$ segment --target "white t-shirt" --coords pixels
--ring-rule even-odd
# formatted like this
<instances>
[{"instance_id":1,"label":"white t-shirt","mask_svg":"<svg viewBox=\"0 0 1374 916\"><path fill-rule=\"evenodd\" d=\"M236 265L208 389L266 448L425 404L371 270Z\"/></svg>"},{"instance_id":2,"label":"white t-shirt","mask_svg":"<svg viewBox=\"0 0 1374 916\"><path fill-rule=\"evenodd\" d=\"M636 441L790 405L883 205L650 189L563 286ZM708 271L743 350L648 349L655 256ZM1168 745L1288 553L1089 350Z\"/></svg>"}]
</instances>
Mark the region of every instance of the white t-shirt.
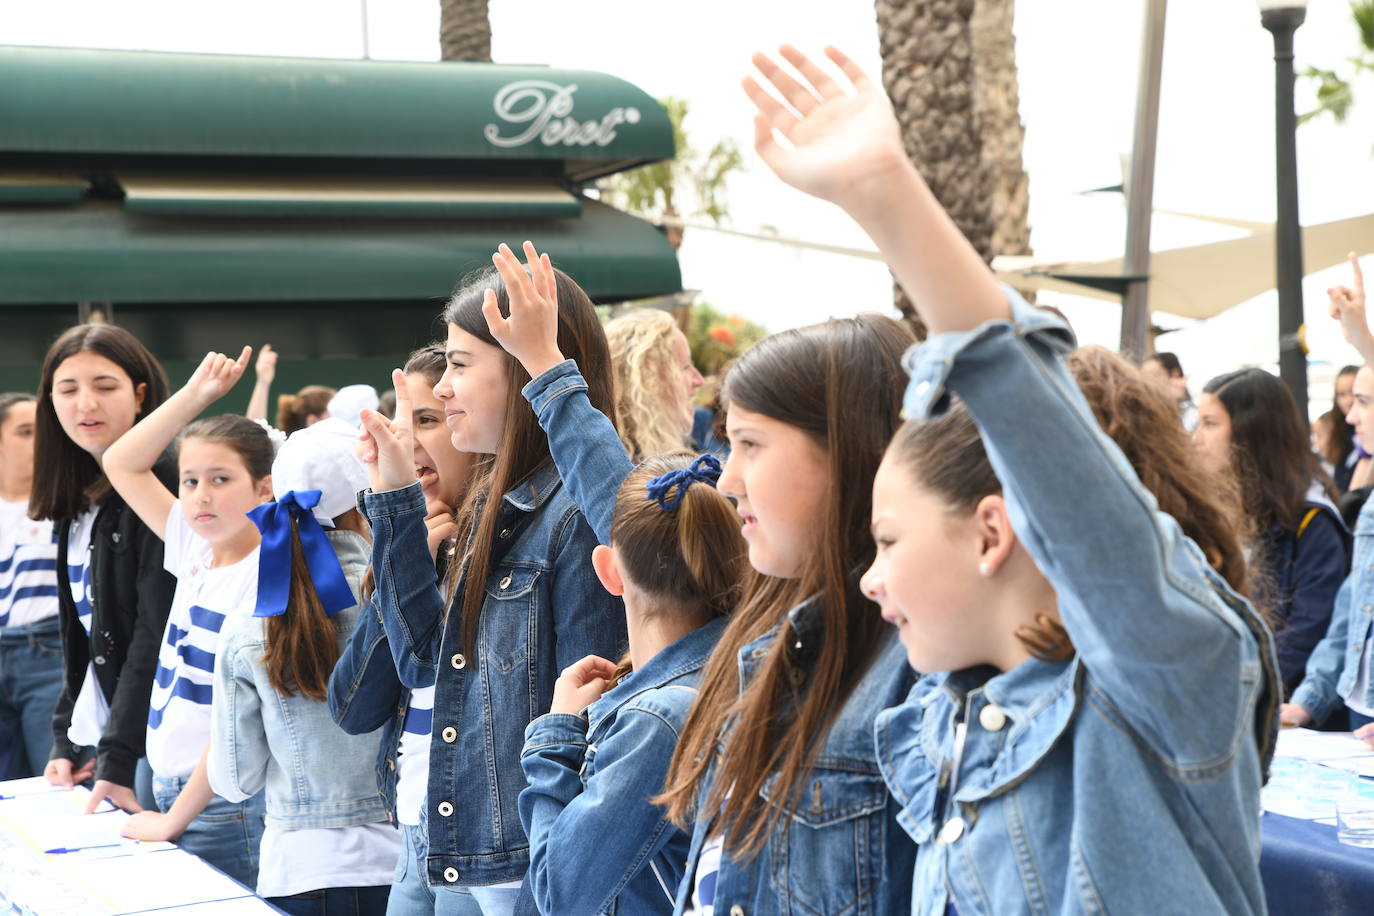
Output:
<instances>
[{"instance_id":1,"label":"white t-shirt","mask_svg":"<svg viewBox=\"0 0 1374 916\"><path fill-rule=\"evenodd\" d=\"M56 568L57 547L52 522L48 520L37 521L27 518L28 501L11 502L0 499L0 628L24 626L53 617L58 613L58 578Z\"/></svg>"},{"instance_id":2,"label":"white t-shirt","mask_svg":"<svg viewBox=\"0 0 1374 916\"><path fill-rule=\"evenodd\" d=\"M190 528L178 500L174 502L166 522L164 567L178 579L161 647L150 701L146 746L147 757L154 774L166 778L189 778L210 741L212 728L211 707L214 666L221 628L229 614L251 613L257 601L259 551L255 548L246 558L225 567L212 568L211 545Z\"/></svg>"},{"instance_id":3,"label":"white t-shirt","mask_svg":"<svg viewBox=\"0 0 1374 916\"><path fill-rule=\"evenodd\" d=\"M693 889L683 916L713 916L715 909L714 905L718 874L723 848L723 833L707 840L701 848L693 879Z\"/></svg>"},{"instance_id":4,"label":"white t-shirt","mask_svg":"<svg viewBox=\"0 0 1374 916\"><path fill-rule=\"evenodd\" d=\"M412 689L398 749L396 800L398 822L405 825L418 826L420 814L426 800L431 740L432 715L435 687Z\"/></svg>"},{"instance_id":5,"label":"white t-shirt","mask_svg":"<svg viewBox=\"0 0 1374 916\"><path fill-rule=\"evenodd\" d=\"M367 887L391 885L395 872L395 864L402 847L402 833L387 823L372 823L348 827L287 829L268 821L261 842L256 893L263 897L287 896L329 887Z\"/></svg>"},{"instance_id":6,"label":"white t-shirt","mask_svg":"<svg viewBox=\"0 0 1374 916\"><path fill-rule=\"evenodd\" d=\"M93 507L82 512L73 520L68 533L68 551L65 584L70 589L79 619L89 637L92 625L91 572L90 554L97 508ZM88 664L86 675L73 705L67 739L77 746L93 746L98 744L108 721L109 707L96 678L93 664Z\"/></svg>"}]
</instances>

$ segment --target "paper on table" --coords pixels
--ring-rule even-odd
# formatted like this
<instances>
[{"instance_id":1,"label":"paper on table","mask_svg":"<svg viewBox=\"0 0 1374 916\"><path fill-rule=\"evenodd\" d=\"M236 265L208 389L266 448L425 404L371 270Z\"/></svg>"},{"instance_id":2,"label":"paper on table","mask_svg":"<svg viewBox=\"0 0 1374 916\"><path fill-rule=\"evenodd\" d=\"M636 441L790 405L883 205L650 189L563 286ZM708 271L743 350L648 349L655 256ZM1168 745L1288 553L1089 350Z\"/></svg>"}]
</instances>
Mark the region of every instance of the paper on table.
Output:
<instances>
[{"instance_id":1,"label":"paper on table","mask_svg":"<svg viewBox=\"0 0 1374 916\"><path fill-rule=\"evenodd\" d=\"M1346 757L1369 756L1374 757L1374 750L1348 732L1323 732L1302 728L1283 728L1279 733L1275 756L1296 757L1315 760L1327 760Z\"/></svg>"},{"instance_id":2,"label":"paper on table","mask_svg":"<svg viewBox=\"0 0 1374 916\"><path fill-rule=\"evenodd\" d=\"M33 849L44 853L57 849L70 850L57 855L80 858L99 858L175 848L171 843L145 843L125 838L119 835L130 816L120 810L104 814L88 815L68 815L31 820L9 825L27 840Z\"/></svg>"},{"instance_id":3,"label":"paper on table","mask_svg":"<svg viewBox=\"0 0 1374 916\"><path fill-rule=\"evenodd\" d=\"M41 776L4 781L0 781L0 801L28 795L59 791L64 791L64 787L54 786Z\"/></svg>"},{"instance_id":4,"label":"paper on table","mask_svg":"<svg viewBox=\"0 0 1374 916\"><path fill-rule=\"evenodd\" d=\"M179 849L171 849L153 854L83 861L73 871L79 880L112 905L117 913L129 913L252 896L252 892L198 858Z\"/></svg>"},{"instance_id":5,"label":"paper on table","mask_svg":"<svg viewBox=\"0 0 1374 916\"><path fill-rule=\"evenodd\" d=\"M89 791L80 787L47 793L34 793L0 801L0 821L12 822L83 814L90 797ZM118 808L103 799L97 809L97 814L119 812Z\"/></svg>"}]
</instances>

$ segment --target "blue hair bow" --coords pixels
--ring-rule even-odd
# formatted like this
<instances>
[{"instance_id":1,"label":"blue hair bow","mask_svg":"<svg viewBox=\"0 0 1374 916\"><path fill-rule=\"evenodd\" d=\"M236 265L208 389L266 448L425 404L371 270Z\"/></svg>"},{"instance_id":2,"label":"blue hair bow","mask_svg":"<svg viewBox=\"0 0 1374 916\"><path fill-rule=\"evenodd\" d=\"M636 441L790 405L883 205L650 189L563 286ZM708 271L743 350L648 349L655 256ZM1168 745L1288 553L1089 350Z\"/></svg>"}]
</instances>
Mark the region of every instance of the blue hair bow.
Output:
<instances>
[{"instance_id":1,"label":"blue hair bow","mask_svg":"<svg viewBox=\"0 0 1374 916\"><path fill-rule=\"evenodd\" d=\"M357 603L333 548L311 509L319 503L321 490L289 491L274 502L263 504L246 513L262 533L260 552L257 602L253 617L268 617L283 614L289 602L292 568L291 517L295 518L305 561L326 614L330 616Z\"/></svg>"},{"instance_id":2,"label":"blue hair bow","mask_svg":"<svg viewBox=\"0 0 1374 916\"><path fill-rule=\"evenodd\" d=\"M694 460L689 467L671 471L650 480L646 486L648 498L657 500L661 508L667 511L673 511L677 509L691 483L699 481L715 485L722 473L722 468L717 458L710 454L702 454ZM676 486L676 491L669 499L669 492Z\"/></svg>"}]
</instances>

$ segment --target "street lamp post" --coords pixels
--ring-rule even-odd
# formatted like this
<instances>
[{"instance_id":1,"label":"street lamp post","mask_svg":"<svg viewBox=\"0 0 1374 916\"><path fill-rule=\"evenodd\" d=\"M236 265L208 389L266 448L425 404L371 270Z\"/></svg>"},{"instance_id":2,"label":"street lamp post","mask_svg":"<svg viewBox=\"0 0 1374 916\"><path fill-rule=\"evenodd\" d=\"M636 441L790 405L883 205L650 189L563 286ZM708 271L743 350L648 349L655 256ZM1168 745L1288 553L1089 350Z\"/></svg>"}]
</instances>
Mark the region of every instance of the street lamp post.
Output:
<instances>
[{"instance_id":1,"label":"street lamp post","mask_svg":"<svg viewBox=\"0 0 1374 916\"><path fill-rule=\"evenodd\" d=\"M1303 341L1303 257L1301 229L1298 216L1294 54L1294 34L1305 18L1306 0L1258 0L1263 27L1273 34L1275 67L1277 220L1275 225L1279 325L1280 375L1296 400L1305 422L1308 416L1306 353Z\"/></svg>"}]
</instances>

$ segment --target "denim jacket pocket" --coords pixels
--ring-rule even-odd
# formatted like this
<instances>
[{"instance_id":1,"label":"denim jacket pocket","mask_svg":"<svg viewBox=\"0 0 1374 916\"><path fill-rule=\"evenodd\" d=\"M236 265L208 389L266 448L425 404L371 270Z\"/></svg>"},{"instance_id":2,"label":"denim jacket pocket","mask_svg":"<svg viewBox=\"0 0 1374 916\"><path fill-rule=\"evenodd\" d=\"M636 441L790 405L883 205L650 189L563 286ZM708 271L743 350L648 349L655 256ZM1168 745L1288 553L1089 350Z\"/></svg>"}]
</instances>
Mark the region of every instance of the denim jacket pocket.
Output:
<instances>
[{"instance_id":1,"label":"denim jacket pocket","mask_svg":"<svg viewBox=\"0 0 1374 916\"><path fill-rule=\"evenodd\" d=\"M863 765L847 768L844 761L821 761L810 771L796 801L796 807L788 811L770 841L770 877L777 893L788 903L787 912L811 914L857 914L873 912L872 894L885 878L888 791L879 772ZM770 802L776 790L771 778L761 792Z\"/></svg>"},{"instance_id":2,"label":"denim jacket pocket","mask_svg":"<svg viewBox=\"0 0 1374 916\"><path fill-rule=\"evenodd\" d=\"M532 606L537 594L540 570L536 568L503 565L497 568L487 580L484 614L487 619L484 626L488 631L487 645L492 646L491 662L500 673L508 674L528 661L534 610Z\"/></svg>"}]
</instances>

